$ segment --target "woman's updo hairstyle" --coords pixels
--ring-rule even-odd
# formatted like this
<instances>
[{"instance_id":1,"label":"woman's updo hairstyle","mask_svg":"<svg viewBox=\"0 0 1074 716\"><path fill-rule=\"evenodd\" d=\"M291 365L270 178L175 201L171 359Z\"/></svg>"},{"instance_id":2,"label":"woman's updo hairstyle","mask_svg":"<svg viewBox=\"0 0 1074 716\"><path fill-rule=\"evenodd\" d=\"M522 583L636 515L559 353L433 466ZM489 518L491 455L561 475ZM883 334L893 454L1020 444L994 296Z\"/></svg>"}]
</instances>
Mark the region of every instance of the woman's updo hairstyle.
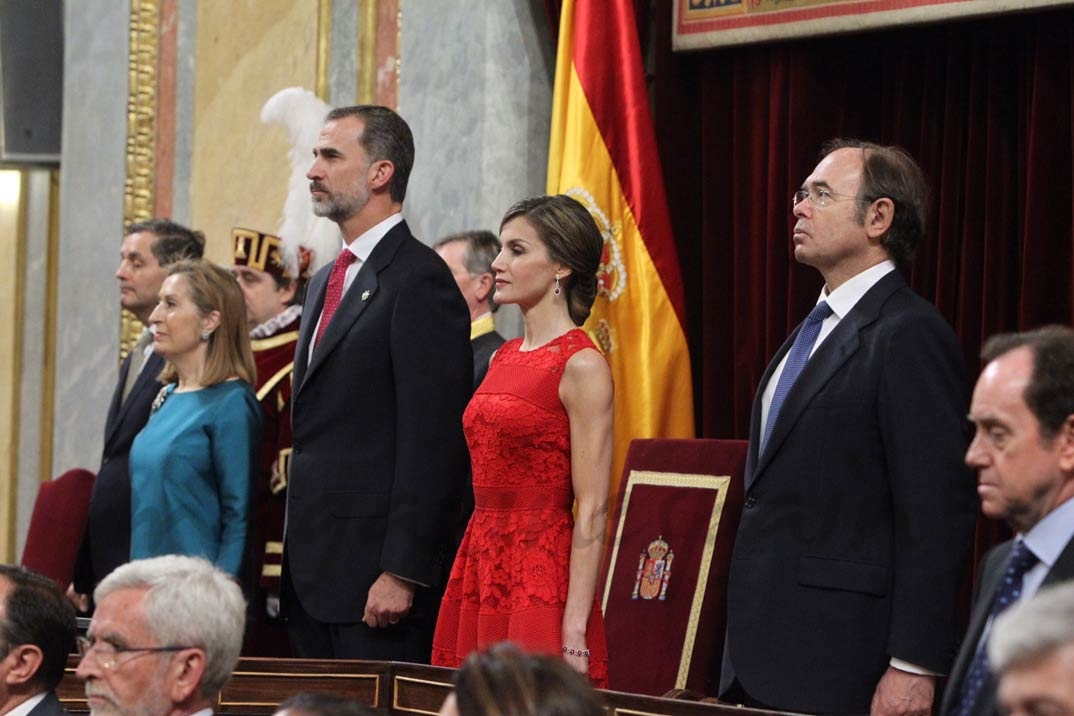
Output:
<instances>
[{"instance_id":1,"label":"woman's updo hairstyle","mask_svg":"<svg viewBox=\"0 0 1074 716\"><path fill-rule=\"evenodd\" d=\"M547 248L551 260L566 265L573 272L560 281L571 320L580 327L588 317L597 292L597 274L603 251L603 238L589 211L580 203L567 195L544 195L521 200L509 209L501 222L500 231L511 220L523 217L531 224Z\"/></svg>"}]
</instances>

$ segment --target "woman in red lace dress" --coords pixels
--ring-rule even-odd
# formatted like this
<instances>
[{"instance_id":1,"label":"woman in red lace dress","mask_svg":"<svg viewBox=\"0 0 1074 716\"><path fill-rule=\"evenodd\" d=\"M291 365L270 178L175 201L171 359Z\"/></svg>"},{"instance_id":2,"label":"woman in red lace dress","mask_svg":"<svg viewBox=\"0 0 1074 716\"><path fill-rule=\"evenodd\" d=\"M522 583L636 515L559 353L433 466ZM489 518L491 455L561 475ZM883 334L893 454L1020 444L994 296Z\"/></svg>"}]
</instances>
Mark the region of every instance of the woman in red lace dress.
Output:
<instances>
[{"instance_id":1,"label":"woman in red lace dress","mask_svg":"<svg viewBox=\"0 0 1074 716\"><path fill-rule=\"evenodd\" d=\"M486 377L463 416L472 461L475 507L446 587L433 642L433 664L458 667L470 652L507 639L530 651L559 654L600 687L607 683L607 658L602 617L596 595L612 463L613 388L608 363L580 327L588 316L597 290L596 277L604 242L589 212L574 199L561 195L526 199L509 209L500 226L502 250L494 262L497 302L518 304L525 319L525 337L507 342L494 354Z\"/></svg>"}]
</instances>

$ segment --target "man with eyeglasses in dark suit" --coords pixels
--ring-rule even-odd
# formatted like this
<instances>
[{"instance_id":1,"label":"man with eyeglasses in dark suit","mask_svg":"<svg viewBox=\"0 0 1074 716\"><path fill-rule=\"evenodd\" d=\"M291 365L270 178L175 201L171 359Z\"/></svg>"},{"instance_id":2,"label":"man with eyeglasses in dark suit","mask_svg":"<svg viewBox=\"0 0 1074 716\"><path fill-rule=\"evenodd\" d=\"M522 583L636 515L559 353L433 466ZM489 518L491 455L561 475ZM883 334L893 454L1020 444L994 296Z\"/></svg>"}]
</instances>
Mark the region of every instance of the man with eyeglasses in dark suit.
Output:
<instances>
[{"instance_id":1,"label":"man with eyeglasses in dark suit","mask_svg":"<svg viewBox=\"0 0 1074 716\"><path fill-rule=\"evenodd\" d=\"M778 351L761 380L753 406L745 479L745 500L729 576L727 635L721 679L721 699L734 703L807 713L926 716L932 707L936 676L949 669L956 644L956 597L970 549L976 510L972 479L962 462L965 445L966 378L962 354L953 332L936 308L913 293L900 273L923 234L928 193L921 170L904 150L852 140L837 140L826 147L821 160L793 198L795 260L816 269L826 281L815 308Z\"/></svg>"}]
</instances>

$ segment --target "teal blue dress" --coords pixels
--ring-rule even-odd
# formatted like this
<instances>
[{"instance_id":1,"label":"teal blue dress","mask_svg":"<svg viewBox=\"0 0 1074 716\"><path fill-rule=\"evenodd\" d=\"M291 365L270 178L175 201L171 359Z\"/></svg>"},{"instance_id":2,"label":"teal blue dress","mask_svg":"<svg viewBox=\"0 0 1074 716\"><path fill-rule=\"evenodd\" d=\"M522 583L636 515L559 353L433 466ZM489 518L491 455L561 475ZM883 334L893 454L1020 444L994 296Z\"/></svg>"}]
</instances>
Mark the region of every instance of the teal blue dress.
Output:
<instances>
[{"instance_id":1,"label":"teal blue dress","mask_svg":"<svg viewBox=\"0 0 1074 716\"><path fill-rule=\"evenodd\" d=\"M131 560L169 554L203 556L221 569L238 576L245 550L252 472L255 468L263 413L251 386L242 380L230 380L194 392L174 393L174 383L161 391L164 399L134 441L129 455L132 493Z\"/></svg>"}]
</instances>

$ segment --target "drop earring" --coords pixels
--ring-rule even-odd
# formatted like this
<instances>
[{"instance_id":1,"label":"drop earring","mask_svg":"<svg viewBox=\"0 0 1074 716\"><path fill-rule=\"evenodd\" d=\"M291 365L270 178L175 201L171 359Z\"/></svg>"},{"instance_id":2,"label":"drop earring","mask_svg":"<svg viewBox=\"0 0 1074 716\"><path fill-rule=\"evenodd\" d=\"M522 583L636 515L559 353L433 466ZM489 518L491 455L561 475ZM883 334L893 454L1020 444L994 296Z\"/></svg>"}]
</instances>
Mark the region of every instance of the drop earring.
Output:
<instances>
[{"instance_id":1,"label":"drop earring","mask_svg":"<svg viewBox=\"0 0 1074 716\"><path fill-rule=\"evenodd\" d=\"M205 331L203 330L200 335L201 341L206 343L209 339L211 334L209 331Z\"/></svg>"},{"instance_id":2,"label":"drop earring","mask_svg":"<svg viewBox=\"0 0 1074 716\"><path fill-rule=\"evenodd\" d=\"M560 278L557 273L555 276L555 281L554 294L557 296L561 295L562 292L560 284Z\"/></svg>"}]
</instances>

